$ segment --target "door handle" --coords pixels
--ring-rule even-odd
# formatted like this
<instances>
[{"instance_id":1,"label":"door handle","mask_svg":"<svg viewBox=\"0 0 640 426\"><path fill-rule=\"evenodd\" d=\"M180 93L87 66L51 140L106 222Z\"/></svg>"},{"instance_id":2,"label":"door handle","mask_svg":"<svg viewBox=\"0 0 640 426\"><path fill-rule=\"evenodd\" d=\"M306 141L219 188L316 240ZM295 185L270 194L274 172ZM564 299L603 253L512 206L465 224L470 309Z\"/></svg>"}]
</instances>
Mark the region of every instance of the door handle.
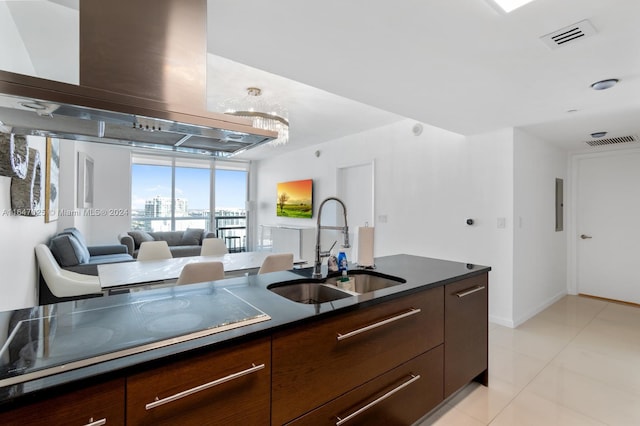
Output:
<instances>
[{"instance_id":1,"label":"door handle","mask_svg":"<svg viewBox=\"0 0 640 426\"><path fill-rule=\"evenodd\" d=\"M583 234L579 237L584 240L585 239L590 239L593 237L585 234Z\"/></svg>"}]
</instances>

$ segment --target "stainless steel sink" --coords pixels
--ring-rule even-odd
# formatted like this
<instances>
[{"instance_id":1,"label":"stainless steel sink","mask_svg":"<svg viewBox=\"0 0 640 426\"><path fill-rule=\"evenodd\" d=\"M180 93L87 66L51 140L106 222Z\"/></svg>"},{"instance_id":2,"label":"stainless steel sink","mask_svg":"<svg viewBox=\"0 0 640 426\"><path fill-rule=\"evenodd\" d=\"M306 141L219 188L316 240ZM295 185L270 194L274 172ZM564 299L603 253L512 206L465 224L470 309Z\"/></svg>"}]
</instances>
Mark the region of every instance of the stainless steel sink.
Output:
<instances>
[{"instance_id":1,"label":"stainless steel sink","mask_svg":"<svg viewBox=\"0 0 640 426\"><path fill-rule=\"evenodd\" d=\"M367 270L353 270L348 272L348 276L354 279L355 292L360 293L366 293L406 283L405 279ZM325 282L331 285L337 285L341 278L340 276L327 278Z\"/></svg>"},{"instance_id":2,"label":"stainless steel sink","mask_svg":"<svg viewBox=\"0 0 640 426\"><path fill-rule=\"evenodd\" d=\"M295 302L309 304L317 304L349 297L359 294L366 293L402 284L407 281L402 278L396 277L368 270L353 270L348 272L349 277L353 278L355 292L345 291L337 287L341 277L337 275L322 279L307 279L290 281L271 284L267 288L271 291L279 295Z\"/></svg>"},{"instance_id":3,"label":"stainless steel sink","mask_svg":"<svg viewBox=\"0 0 640 426\"><path fill-rule=\"evenodd\" d=\"M279 283L268 286L269 290L279 295L295 302L307 304L317 304L336 300L353 296L352 295L333 286L330 286L321 282L297 282L295 283Z\"/></svg>"}]
</instances>

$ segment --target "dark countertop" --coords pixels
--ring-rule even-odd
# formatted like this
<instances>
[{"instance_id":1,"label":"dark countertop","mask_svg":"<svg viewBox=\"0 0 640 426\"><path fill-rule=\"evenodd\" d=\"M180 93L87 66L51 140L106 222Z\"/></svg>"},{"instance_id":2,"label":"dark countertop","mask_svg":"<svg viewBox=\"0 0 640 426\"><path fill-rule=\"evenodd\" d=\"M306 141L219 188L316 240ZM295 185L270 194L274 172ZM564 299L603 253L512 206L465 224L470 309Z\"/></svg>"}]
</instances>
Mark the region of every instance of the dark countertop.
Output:
<instances>
[{"instance_id":1,"label":"dark countertop","mask_svg":"<svg viewBox=\"0 0 640 426\"><path fill-rule=\"evenodd\" d=\"M357 309L389 299L488 272L490 267L409 255L394 255L377 258L375 272L403 278L406 283L359 295L320 304L304 304L293 302L268 290L270 284L310 277L312 268L234 278L208 283L167 287L0 313L0 325L4 326L3 317L8 324L6 337L0 329L0 404L21 396L53 387L101 375L113 375L135 367L137 372L143 365L168 357L178 357L190 351L206 350L269 334L277 330L328 316L344 310Z\"/></svg>"}]
</instances>

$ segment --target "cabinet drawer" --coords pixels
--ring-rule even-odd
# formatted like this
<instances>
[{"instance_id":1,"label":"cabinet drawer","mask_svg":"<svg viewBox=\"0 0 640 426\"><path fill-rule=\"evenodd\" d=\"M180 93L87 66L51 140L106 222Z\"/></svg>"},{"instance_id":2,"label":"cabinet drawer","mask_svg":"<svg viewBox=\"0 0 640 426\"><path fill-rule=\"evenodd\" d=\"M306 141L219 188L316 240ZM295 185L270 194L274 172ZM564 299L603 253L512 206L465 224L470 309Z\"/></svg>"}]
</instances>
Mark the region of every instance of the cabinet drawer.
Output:
<instances>
[{"instance_id":1,"label":"cabinet drawer","mask_svg":"<svg viewBox=\"0 0 640 426\"><path fill-rule=\"evenodd\" d=\"M324 320L318 323L299 327L276 334L273 339L272 424L283 424L442 343L443 339L443 288L439 287Z\"/></svg>"},{"instance_id":2,"label":"cabinet drawer","mask_svg":"<svg viewBox=\"0 0 640 426\"><path fill-rule=\"evenodd\" d=\"M88 386L81 389L72 391L8 411L0 412L0 424L6 426L13 425L17 426L38 425L124 425L125 411L125 379L120 379Z\"/></svg>"},{"instance_id":3,"label":"cabinet drawer","mask_svg":"<svg viewBox=\"0 0 640 426\"><path fill-rule=\"evenodd\" d=\"M270 342L268 338L213 352L170 364L164 367L129 376L127 380L127 425L214 425L249 424L254 425L269 424L270 412L269 406L270 380Z\"/></svg>"},{"instance_id":4,"label":"cabinet drawer","mask_svg":"<svg viewBox=\"0 0 640 426\"><path fill-rule=\"evenodd\" d=\"M445 397L450 395L484 372L486 377L488 366L488 285L487 274L453 283L445 286Z\"/></svg>"},{"instance_id":5,"label":"cabinet drawer","mask_svg":"<svg viewBox=\"0 0 640 426\"><path fill-rule=\"evenodd\" d=\"M355 389L290 423L297 426L308 425L342 425L348 426L359 425L411 425L443 400L443 377L442 373L443 355L443 347L439 346L426 353Z\"/></svg>"}]
</instances>

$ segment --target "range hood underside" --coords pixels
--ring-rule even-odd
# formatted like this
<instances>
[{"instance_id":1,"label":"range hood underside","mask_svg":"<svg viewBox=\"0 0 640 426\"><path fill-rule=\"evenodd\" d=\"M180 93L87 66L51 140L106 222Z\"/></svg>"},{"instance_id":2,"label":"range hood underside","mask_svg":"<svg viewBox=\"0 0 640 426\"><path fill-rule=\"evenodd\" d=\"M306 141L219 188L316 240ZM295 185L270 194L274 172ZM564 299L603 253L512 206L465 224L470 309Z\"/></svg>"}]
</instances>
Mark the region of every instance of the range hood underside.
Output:
<instances>
[{"instance_id":1,"label":"range hood underside","mask_svg":"<svg viewBox=\"0 0 640 426\"><path fill-rule=\"evenodd\" d=\"M251 121L218 113L211 113L195 115L167 111L161 102L96 89L62 83L0 71L0 130L17 134L49 136L58 138L160 149L220 157L228 157L275 139L278 133L252 127Z\"/></svg>"}]
</instances>

